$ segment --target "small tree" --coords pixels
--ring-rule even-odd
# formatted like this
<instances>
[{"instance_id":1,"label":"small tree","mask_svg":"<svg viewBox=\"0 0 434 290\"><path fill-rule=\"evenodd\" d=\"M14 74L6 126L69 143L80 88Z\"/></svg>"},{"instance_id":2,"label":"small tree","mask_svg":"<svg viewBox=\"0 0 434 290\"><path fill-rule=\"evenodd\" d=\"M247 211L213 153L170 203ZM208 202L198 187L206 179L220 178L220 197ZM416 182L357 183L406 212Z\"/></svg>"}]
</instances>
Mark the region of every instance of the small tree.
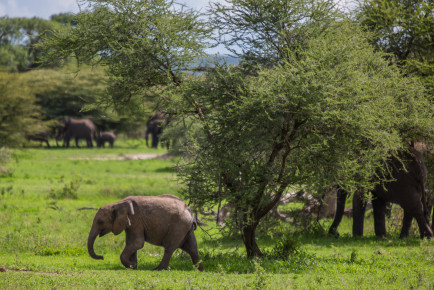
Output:
<instances>
[{"instance_id":1,"label":"small tree","mask_svg":"<svg viewBox=\"0 0 434 290\"><path fill-rule=\"evenodd\" d=\"M279 201L282 195L292 188L309 187L313 189L322 188L326 185L337 184L351 192L360 187L371 188L376 182L372 177L385 167L384 160L404 148L405 141L422 132L433 137L433 108L424 97L423 88L416 79L404 78L395 67L389 65L380 53L374 53L368 39L357 26L344 22L331 25L324 35L307 40L305 48L287 52L288 59L281 65L270 68L258 68L258 76L247 76L237 69L223 69L208 75L203 79L193 79L188 85L184 84L183 104L198 113L198 129L190 132L186 147L189 156L179 166L180 175L185 184L185 196L198 206L214 206L223 200L231 203L235 211L234 219L241 233L248 256L263 255L256 242L255 231L260 221ZM195 103L188 101L194 95Z\"/></svg>"}]
</instances>

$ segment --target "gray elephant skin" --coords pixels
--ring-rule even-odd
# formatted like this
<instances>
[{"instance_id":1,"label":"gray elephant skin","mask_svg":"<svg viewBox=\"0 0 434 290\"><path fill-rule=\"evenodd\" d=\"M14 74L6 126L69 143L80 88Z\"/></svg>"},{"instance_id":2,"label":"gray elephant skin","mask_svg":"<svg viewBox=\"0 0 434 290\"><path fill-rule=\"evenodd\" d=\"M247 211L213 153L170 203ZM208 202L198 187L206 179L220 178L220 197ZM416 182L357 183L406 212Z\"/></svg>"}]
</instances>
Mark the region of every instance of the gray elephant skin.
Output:
<instances>
[{"instance_id":1,"label":"gray elephant skin","mask_svg":"<svg viewBox=\"0 0 434 290\"><path fill-rule=\"evenodd\" d=\"M147 123L147 128L145 132L145 138L147 147L149 147L148 139L150 134L151 136L151 147L153 148L157 148L160 141L160 135L162 134L164 126L168 125L168 120L166 119L164 114L160 113L154 113L149 119ZM164 143L168 148L168 143L165 139Z\"/></svg>"},{"instance_id":2,"label":"gray elephant skin","mask_svg":"<svg viewBox=\"0 0 434 290\"><path fill-rule=\"evenodd\" d=\"M92 141L94 137L96 140L96 127L94 123L89 119L67 119L63 121L63 125L59 127L58 133L56 137L57 141L63 138L63 147L69 147L71 139L75 139L76 146L79 147L79 140L82 139L86 140L88 149L94 146Z\"/></svg>"},{"instance_id":3,"label":"gray elephant skin","mask_svg":"<svg viewBox=\"0 0 434 290\"><path fill-rule=\"evenodd\" d=\"M117 139L117 137L113 132L109 132L107 131L105 132L101 132L97 134L97 147L100 148L102 147L103 149L105 146L106 141L112 149L113 148L115 140Z\"/></svg>"},{"instance_id":4,"label":"gray elephant skin","mask_svg":"<svg viewBox=\"0 0 434 290\"><path fill-rule=\"evenodd\" d=\"M44 130L45 131L29 133L25 134L25 137L28 142L31 140L36 141L40 141L42 145L42 142L45 142L47 146L47 148L51 148L49 142L50 135L48 131Z\"/></svg>"},{"instance_id":5,"label":"gray elephant skin","mask_svg":"<svg viewBox=\"0 0 434 290\"><path fill-rule=\"evenodd\" d=\"M419 227L421 238L425 237L429 238L434 235L430 227L428 218L429 214L427 209L425 192L426 176L427 172L421 154L410 146L409 152L404 152L400 155L406 167L404 170L400 161L395 158L391 159L391 165L393 169L392 174L393 181L378 185L371 192L373 196L372 203L374 215L374 226L376 236L384 238L386 233L385 218L388 202L399 204L404 209L404 215L400 238L408 237L413 218L415 218ZM363 232L366 201L362 192L356 192L353 196L353 236L362 236ZM337 206L335 218L329 230L330 234L338 235L337 229L344 213L345 203L348 194L343 190L339 189L337 195Z\"/></svg>"},{"instance_id":6,"label":"gray elephant skin","mask_svg":"<svg viewBox=\"0 0 434 290\"><path fill-rule=\"evenodd\" d=\"M162 195L160 196L130 196L118 202L106 205L100 208L95 216L88 238L88 251L90 256L95 259L103 259L103 257L95 254L93 245L95 240L98 235L101 237L111 232L116 235L124 231L126 232L126 245L120 257L122 264L127 268L137 269L137 250L143 248L145 242L155 245L164 247L164 255L161 262L154 270L163 270L168 268L171 256L176 249L180 248L190 255L194 265L198 268L199 272L204 270L198 252L196 239L194 233L197 223L195 218L188 206L180 198L170 195Z\"/></svg>"}]
</instances>

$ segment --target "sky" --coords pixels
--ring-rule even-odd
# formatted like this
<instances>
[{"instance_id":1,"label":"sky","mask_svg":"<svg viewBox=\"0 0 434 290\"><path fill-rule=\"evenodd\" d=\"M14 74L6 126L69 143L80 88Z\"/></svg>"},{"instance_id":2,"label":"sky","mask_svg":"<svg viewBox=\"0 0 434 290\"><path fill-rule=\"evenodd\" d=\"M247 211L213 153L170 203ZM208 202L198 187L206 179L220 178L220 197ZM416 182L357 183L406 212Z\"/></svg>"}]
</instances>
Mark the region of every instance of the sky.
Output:
<instances>
[{"instance_id":1,"label":"sky","mask_svg":"<svg viewBox=\"0 0 434 290\"><path fill-rule=\"evenodd\" d=\"M77 2L83 3L83 0L76 1L78 0L0 0L0 16L17 17L24 17L28 18L37 17L45 19L49 19L51 15L56 14L70 12L77 13L79 10ZM189 8L199 9L207 7L209 0L179 0L175 2L186 4Z\"/></svg>"}]
</instances>

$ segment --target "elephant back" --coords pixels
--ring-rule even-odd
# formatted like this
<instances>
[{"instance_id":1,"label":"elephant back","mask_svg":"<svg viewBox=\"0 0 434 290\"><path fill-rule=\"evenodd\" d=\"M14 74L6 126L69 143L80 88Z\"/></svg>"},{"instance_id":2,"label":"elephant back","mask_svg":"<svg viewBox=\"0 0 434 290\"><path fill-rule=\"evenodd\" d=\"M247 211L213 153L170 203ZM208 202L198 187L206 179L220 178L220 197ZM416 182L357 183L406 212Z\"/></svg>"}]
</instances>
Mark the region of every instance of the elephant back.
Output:
<instances>
[{"instance_id":1,"label":"elephant back","mask_svg":"<svg viewBox=\"0 0 434 290\"><path fill-rule=\"evenodd\" d=\"M94 123L89 119L71 119L68 126L66 130L70 137L81 138L86 138L90 136L93 136L96 130L96 127Z\"/></svg>"},{"instance_id":2,"label":"elephant back","mask_svg":"<svg viewBox=\"0 0 434 290\"><path fill-rule=\"evenodd\" d=\"M189 208L182 199L171 195L162 195L160 196L133 196L125 198L132 201L139 210L135 211L137 216L138 220L143 221L147 241L155 245L161 245L168 232L181 232L185 234L191 230L194 225L194 216Z\"/></svg>"}]
</instances>

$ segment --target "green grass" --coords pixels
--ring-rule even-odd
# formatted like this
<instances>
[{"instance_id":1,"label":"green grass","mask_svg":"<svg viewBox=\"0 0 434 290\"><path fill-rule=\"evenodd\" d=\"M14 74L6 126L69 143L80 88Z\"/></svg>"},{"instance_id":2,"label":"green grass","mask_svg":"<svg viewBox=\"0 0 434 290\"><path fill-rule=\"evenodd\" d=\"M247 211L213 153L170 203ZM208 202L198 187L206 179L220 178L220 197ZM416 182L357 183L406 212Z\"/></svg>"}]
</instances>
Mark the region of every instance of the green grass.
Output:
<instances>
[{"instance_id":1,"label":"green grass","mask_svg":"<svg viewBox=\"0 0 434 290\"><path fill-rule=\"evenodd\" d=\"M13 151L13 160L8 166L12 173L11 177L0 177L0 265L7 267L7 272L0 272L0 289L31 288L99 288L214 289L218 288L229 289L285 289L298 288L355 289L376 288L399 289L413 288L434 289L434 241L419 240L417 229L413 231L411 239L397 240L399 226L389 223L388 239L380 240L373 236L372 216L368 215L365 225L365 238L355 239L351 237L351 219L345 217L339 230L342 236L338 239L328 236L319 231L302 234L295 237L301 246L298 253L284 260L270 258L250 260L246 258L242 242L238 239L222 237L212 220L205 220L209 225L195 231L205 269L202 274L194 270L189 257L178 249L172 258L169 271L157 272L151 270L161 261L163 249L147 244L138 253L138 270L125 270L118 258L124 246L124 234L117 236L110 234L95 241L95 253L104 255L105 260L93 260L88 256L86 246L87 236L96 210L80 208L89 207L96 208L129 195L177 194L178 186L173 168L174 159L120 160L129 154L166 154L163 149L153 150L145 147L144 142L122 139L117 141L115 149L59 148L31 148ZM265 234L259 235L258 243L265 252L272 254L281 236L292 236L294 231L291 225L282 223ZM321 226L326 229L332 220L321 220Z\"/></svg>"}]
</instances>

